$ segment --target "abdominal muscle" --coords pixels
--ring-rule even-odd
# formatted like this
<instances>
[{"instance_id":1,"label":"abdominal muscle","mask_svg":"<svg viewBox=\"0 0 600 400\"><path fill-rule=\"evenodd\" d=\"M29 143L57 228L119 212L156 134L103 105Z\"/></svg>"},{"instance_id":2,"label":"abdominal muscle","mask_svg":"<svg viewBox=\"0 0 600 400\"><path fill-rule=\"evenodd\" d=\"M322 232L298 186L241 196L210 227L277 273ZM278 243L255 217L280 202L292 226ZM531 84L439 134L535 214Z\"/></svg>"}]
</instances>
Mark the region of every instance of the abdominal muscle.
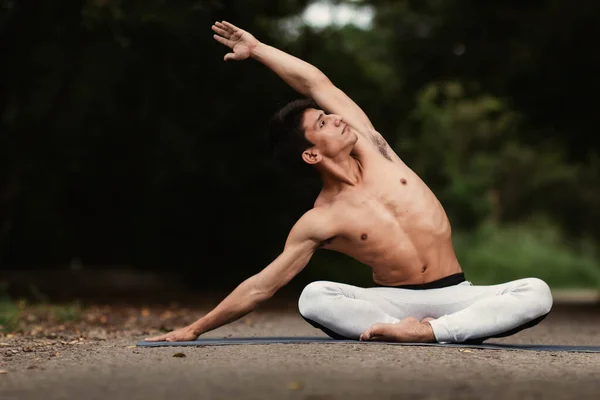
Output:
<instances>
[{"instance_id":1,"label":"abdominal muscle","mask_svg":"<svg viewBox=\"0 0 600 400\"><path fill-rule=\"evenodd\" d=\"M378 284L384 286L392 286L416 284L422 284L434 281L462 271L455 256L451 245L440 240L435 246L427 250L419 252L416 246L414 256L399 253L387 259L374 259L369 264L373 271L373 281Z\"/></svg>"},{"instance_id":2,"label":"abdominal muscle","mask_svg":"<svg viewBox=\"0 0 600 400\"><path fill-rule=\"evenodd\" d=\"M385 286L394 286L412 284L422 284L437 280L462 271L454 253L450 237L439 236L430 232L423 231L412 235L408 234L401 228L392 229L388 228L380 229L373 225L376 232L368 236L367 243L362 243L360 238L366 229L350 230L339 236L329 244L326 247L350 256L367 265L373 270L373 282Z\"/></svg>"}]
</instances>

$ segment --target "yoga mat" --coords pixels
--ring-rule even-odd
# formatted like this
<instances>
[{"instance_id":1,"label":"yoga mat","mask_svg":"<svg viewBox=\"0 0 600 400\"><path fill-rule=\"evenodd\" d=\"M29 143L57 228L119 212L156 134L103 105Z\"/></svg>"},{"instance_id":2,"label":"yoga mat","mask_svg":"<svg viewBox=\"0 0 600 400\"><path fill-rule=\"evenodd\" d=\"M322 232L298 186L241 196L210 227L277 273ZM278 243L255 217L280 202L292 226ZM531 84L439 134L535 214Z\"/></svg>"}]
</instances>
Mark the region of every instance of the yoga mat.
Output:
<instances>
[{"instance_id":1,"label":"yoga mat","mask_svg":"<svg viewBox=\"0 0 600 400\"><path fill-rule=\"evenodd\" d=\"M322 337L302 337L254 337L222 338L204 338L193 341L179 342L150 342L142 341L136 344L139 347L152 347L211 346L234 345L247 345L286 344L350 344L373 345L382 344L404 346L420 346L443 347L502 350L520 350L539 351L562 352L581 352L596 353L600 352L600 346L574 346L552 345L508 344L489 343L479 344L451 344L429 343L407 343L367 341L338 340Z\"/></svg>"}]
</instances>

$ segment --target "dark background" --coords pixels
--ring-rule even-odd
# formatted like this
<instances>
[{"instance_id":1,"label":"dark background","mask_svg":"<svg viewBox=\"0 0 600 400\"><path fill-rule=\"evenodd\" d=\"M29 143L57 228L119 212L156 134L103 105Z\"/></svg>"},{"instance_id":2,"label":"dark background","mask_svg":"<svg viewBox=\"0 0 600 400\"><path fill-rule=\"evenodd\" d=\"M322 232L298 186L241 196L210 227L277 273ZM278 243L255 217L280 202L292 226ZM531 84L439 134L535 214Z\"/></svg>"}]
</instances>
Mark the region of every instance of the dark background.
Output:
<instances>
[{"instance_id":1,"label":"dark background","mask_svg":"<svg viewBox=\"0 0 600 400\"><path fill-rule=\"evenodd\" d=\"M44 281L65 271L94 272L134 271L176 278L194 289L229 288L266 266L281 250L293 222L312 205L316 188L285 180L270 158L266 127L273 112L298 96L268 69L254 61L223 63L227 49L213 40L211 26L215 20L227 20L253 33L258 39L315 64L360 105L403 160L421 176L441 200L452 222L459 260L475 283L489 283L536 274L555 287L600 287L600 263L597 248L600 237L599 90L600 3L596 1L536 0L358 1L342 3L374 9L373 25L365 29L349 24L317 28L301 23L300 14L314 2L297 0L191 1L84 1L34 2L0 1L0 268L9 284L19 275ZM321 252L291 285L300 285L314 279L336 279L355 284L369 284L369 270L345 257Z\"/></svg>"}]
</instances>

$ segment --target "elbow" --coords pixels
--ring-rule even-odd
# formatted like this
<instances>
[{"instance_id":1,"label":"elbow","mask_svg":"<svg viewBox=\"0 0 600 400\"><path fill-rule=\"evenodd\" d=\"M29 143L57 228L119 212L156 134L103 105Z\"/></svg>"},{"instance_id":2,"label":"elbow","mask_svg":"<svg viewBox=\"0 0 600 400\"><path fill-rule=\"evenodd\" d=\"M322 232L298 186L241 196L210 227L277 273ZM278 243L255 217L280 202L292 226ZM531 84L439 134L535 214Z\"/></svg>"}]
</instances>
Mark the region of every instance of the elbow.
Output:
<instances>
[{"instance_id":1,"label":"elbow","mask_svg":"<svg viewBox=\"0 0 600 400\"><path fill-rule=\"evenodd\" d=\"M255 308L264 302L270 299L274 295L276 291L275 291L256 289L251 292L251 296L250 297L253 309Z\"/></svg>"},{"instance_id":2,"label":"elbow","mask_svg":"<svg viewBox=\"0 0 600 400\"><path fill-rule=\"evenodd\" d=\"M261 285L257 283L253 283L250 289L250 297L252 301L256 305L265 301L271 298L276 292L278 288L272 288Z\"/></svg>"},{"instance_id":3,"label":"elbow","mask_svg":"<svg viewBox=\"0 0 600 400\"><path fill-rule=\"evenodd\" d=\"M328 85L332 85L332 84L328 77L319 70L315 68L315 70L308 78L305 83L305 85L310 92L317 90L319 90Z\"/></svg>"}]
</instances>

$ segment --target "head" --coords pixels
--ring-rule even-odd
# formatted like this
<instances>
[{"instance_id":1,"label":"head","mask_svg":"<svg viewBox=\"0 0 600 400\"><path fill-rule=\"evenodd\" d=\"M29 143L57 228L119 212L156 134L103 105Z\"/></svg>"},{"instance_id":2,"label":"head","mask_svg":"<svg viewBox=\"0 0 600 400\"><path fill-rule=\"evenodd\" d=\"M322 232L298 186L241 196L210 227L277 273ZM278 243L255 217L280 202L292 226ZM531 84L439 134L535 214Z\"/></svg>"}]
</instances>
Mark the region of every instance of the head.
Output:
<instances>
[{"instance_id":1,"label":"head","mask_svg":"<svg viewBox=\"0 0 600 400\"><path fill-rule=\"evenodd\" d=\"M315 166L327 159L333 159L341 155L349 154L357 140L356 134L345 124L340 116L333 114L325 114L312 99L307 98L293 101L277 112L271 121L270 132L271 147L278 161L290 169L292 173L299 173L303 175L316 174Z\"/></svg>"}]
</instances>

